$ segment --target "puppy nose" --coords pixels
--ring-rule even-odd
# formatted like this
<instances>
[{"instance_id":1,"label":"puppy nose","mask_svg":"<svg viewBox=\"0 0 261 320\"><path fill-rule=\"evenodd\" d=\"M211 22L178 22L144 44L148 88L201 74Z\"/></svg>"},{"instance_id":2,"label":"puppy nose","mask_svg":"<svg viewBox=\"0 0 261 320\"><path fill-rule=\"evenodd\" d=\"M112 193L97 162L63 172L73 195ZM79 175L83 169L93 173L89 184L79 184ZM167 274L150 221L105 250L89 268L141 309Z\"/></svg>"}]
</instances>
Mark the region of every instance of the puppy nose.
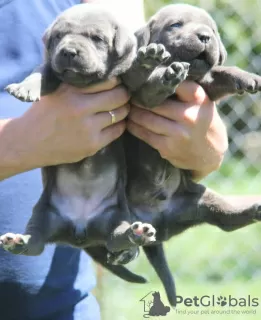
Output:
<instances>
[{"instance_id":1,"label":"puppy nose","mask_svg":"<svg viewBox=\"0 0 261 320\"><path fill-rule=\"evenodd\" d=\"M77 54L77 50L74 48L64 48L61 50L61 54L65 57L70 58L74 58Z\"/></svg>"},{"instance_id":2,"label":"puppy nose","mask_svg":"<svg viewBox=\"0 0 261 320\"><path fill-rule=\"evenodd\" d=\"M197 35L199 39L201 42L206 44L207 43L210 41L210 35L206 32L201 32L197 33Z\"/></svg>"}]
</instances>

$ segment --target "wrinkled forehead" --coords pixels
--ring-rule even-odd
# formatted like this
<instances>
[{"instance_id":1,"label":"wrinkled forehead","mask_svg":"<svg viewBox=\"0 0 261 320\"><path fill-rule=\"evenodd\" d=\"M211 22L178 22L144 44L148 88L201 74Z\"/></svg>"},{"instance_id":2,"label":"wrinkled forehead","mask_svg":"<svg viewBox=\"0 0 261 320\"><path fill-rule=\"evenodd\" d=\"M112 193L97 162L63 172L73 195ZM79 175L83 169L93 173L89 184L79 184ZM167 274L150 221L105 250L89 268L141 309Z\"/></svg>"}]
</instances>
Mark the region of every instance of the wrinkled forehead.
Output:
<instances>
[{"instance_id":1,"label":"wrinkled forehead","mask_svg":"<svg viewBox=\"0 0 261 320\"><path fill-rule=\"evenodd\" d=\"M53 26L53 31L65 33L84 33L86 34L91 33L108 35L109 36L114 33L117 26L117 22L111 14L105 10L96 6L94 8L90 5L83 4L75 6L67 10L59 16Z\"/></svg>"},{"instance_id":2,"label":"wrinkled forehead","mask_svg":"<svg viewBox=\"0 0 261 320\"><path fill-rule=\"evenodd\" d=\"M210 15L204 10L193 6L187 5L169 5L162 9L154 16L155 20L155 24L162 24L165 26L170 25L177 22L181 22L186 23L190 22L204 24L216 30L216 24Z\"/></svg>"}]
</instances>

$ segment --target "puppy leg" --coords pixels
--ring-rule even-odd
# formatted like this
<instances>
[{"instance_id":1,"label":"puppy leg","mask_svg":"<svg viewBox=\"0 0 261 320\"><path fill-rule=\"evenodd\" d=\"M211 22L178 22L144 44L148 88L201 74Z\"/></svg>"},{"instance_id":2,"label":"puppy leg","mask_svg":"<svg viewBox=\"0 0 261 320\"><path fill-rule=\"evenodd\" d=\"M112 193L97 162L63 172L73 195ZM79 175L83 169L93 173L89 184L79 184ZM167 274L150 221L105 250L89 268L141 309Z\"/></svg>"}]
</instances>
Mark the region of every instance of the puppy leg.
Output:
<instances>
[{"instance_id":1,"label":"puppy leg","mask_svg":"<svg viewBox=\"0 0 261 320\"><path fill-rule=\"evenodd\" d=\"M18 99L22 101L30 102L39 101L40 97L51 93L57 89L61 82L56 76L51 68L50 64L46 63L46 64L40 66L35 69L32 74L27 77L21 82L8 85L5 89L8 93L12 95Z\"/></svg>"},{"instance_id":2,"label":"puppy leg","mask_svg":"<svg viewBox=\"0 0 261 320\"><path fill-rule=\"evenodd\" d=\"M84 249L86 252L88 254L98 263L122 279L129 282L136 283L147 283L146 279L141 276L135 274L130 271L126 268L122 266L116 265L112 265L107 261L107 257L108 251L105 247L89 247Z\"/></svg>"},{"instance_id":3,"label":"puppy leg","mask_svg":"<svg viewBox=\"0 0 261 320\"><path fill-rule=\"evenodd\" d=\"M44 193L35 207L32 216L27 225L26 230L24 234L19 234L9 233L5 234L0 237L0 247L9 252L15 254L19 254L31 256L40 255L44 249L45 245L48 241L48 240L64 223L61 217L51 210L53 209L46 204L45 197Z\"/></svg>"},{"instance_id":4,"label":"puppy leg","mask_svg":"<svg viewBox=\"0 0 261 320\"><path fill-rule=\"evenodd\" d=\"M167 98L175 93L177 87L181 82L185 80L188 74L189 64L185 62L173 62L170 66L166 67L158 67L151 75L148 80L140 89L133 93L133 101L136 101L144 106L148 108L152 108L157 106L161 104Z\"/></svg>"},{"instance_id":5,"label":"puppy leg","mask_svg":"<svg viewBox=\"0 0 261 320\"><path fill-rule=\"evenodd\" d=\"M261 91L261 77L255 74L247 72L236 67L230 67L216 66L198 82L204 88L208 95L211 100L215 101L227 95L236 94L244 94L245 92L252 93L256 93L257 91Z\"/></svg>"},{"instance_id":6,"label":"puppy leg","mask_svg":"<svg viewBox=\"0 0 261 320\"><path fill-rule=\"evenodd\" d=\"M225 231L233 231L249 225L261 220L261 204L254 204L249 206L245 206L233 205L222 196L209 189L206 189L201 198L198 205L198 214L202 221L217 226Z\"/></svg>"},{"instance_id":7,"label":"puppy leg","mask_svg":"<svg viewBox=\"0 0 261 320\"><path fill-rule=\"evenodd\" d=\"M195 184L193 186L193 190L185 191L179 195L175 195L172 200L173 206L173 210L166 213L164 213L164 225L160 231L160 226L156 226L158 229L158 240L166 240L173 236L181 233L191 227L204 223L214 225L225 231L233 231L249 225L261 220L261 204L255 204L248 206L233 205L222 196L209 189L206 189L203 185Z\"/></svg>"},{"instance_id":8,"label":"puppy leg","mask_svg":"<svg viewBox=\"0 0 261 320\"><path fill-rule=\"evenodd\" d=\"M136 90L147 81L148 78L155 68L164 62L169 59L170 55L165 49L165 48L162 44L158 44L152 43L146 47L142 47L138 50L136 59L134 61L131 68L122 76L123 83L127 86L130 91L132 92Z\"/></svg>"}]
</instances>

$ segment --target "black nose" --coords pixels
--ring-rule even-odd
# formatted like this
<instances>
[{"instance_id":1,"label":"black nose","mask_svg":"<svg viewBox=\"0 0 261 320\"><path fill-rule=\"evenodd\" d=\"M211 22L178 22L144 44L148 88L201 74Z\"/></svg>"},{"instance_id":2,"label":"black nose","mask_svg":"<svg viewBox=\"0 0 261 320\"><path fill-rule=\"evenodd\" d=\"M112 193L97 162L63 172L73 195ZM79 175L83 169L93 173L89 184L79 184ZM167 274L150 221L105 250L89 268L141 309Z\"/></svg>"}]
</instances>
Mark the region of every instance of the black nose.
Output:
<instances>
[{"instance_id":1,"label":"black nose","mask_svg":"<svg viewBox=\"0 0 261 320\"><path fill-rule=\"evenodd\" d=\"M77 50L74 48L64 48L61 50L61 54L65 57L70 58L74 58L77 54Z\"/></svg>"},{"instance_id":2,"label":"black nose","mask_svg":"<svg viewBox=\"0 0 261 320\"><path fill-rule=\"evenodd\" d=\"M197 35L199 39L201 42L206 44L207 43L210 41L210 35L206 32L201 32L197 33Z\"/></svg>"}]
</instances>

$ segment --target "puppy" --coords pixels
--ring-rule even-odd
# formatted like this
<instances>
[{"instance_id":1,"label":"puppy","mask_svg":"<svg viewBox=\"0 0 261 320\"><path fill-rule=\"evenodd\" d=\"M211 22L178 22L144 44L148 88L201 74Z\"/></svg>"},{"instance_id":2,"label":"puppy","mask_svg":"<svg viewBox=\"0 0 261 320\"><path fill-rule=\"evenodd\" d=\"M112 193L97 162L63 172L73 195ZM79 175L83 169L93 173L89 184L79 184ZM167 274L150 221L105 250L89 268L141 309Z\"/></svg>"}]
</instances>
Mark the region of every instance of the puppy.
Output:
<instances>
[{"instance_id":1,"label":"puppy","mask_svg":"<svg viewBox=\"0 0 261 320\"><path fill-rule=\"evenodd\" d=\"M176 88L183 80L188 79L196 81L205 89L211 99L215 100L229 94L261 91L261 77L234 67L221 67L226 58L226 51L220 39L215 22L204 10L188 5L178 5L170 5L162 9L151 18L147 24L136 33L138 41L139 50L130 70L123 77L125 83L130 89L135 100L147 108L152 108L174 94ZM128 183L127 184L127 196L130 210L137 220L144 221L153 225L157 231L157 242L142 248L164 284L170 304L175 306L175 288L173 279L164 254L162 243L170 238L183 232L189 228L204 223L214 225L225 231L233 231L261 220L261 205L256 204L242 207L233 205L220 195L205 187L192 181L190 171L177 168L161 157L159 152L135 137L126 133L125 138ZM139 77L135 76L139 72Z\"/></svg>"},{"instance_id":2,"label":"puppy","mask_svg":"<svg viewBox=\"0 0 261 320\"><path fill-rule=\"evenodd\" d=\"M113 258L113 251L118 253L115 259L120 263L125 263L136 257L138 253L138 246L155 240L155 230L151 225L139 223L130 224L131 220L125 195L126 171L124 152L120 138L93 156L76 163L48 167L42 168L43 184L43 192L38 202L34 207L32 216L23 235L10 233L1 236L0 240L3 248L11 253L27 255L40 255L46 243L63 243L82 248L96 260L111 271L127 281L142 283L146 281L143 277L133 274L124 267L109 263ZM119 24L111 14L98 6L87 4L81 4L68 9L58 17L45 33L46 58L44 64L19 84L12 84L7 87L8 92L22 101L38 101L41 96L51 93L63 82L78 87L88 86L122 74L130 67L136 52L136 38Z\"/></svg>"}]
</instances>

